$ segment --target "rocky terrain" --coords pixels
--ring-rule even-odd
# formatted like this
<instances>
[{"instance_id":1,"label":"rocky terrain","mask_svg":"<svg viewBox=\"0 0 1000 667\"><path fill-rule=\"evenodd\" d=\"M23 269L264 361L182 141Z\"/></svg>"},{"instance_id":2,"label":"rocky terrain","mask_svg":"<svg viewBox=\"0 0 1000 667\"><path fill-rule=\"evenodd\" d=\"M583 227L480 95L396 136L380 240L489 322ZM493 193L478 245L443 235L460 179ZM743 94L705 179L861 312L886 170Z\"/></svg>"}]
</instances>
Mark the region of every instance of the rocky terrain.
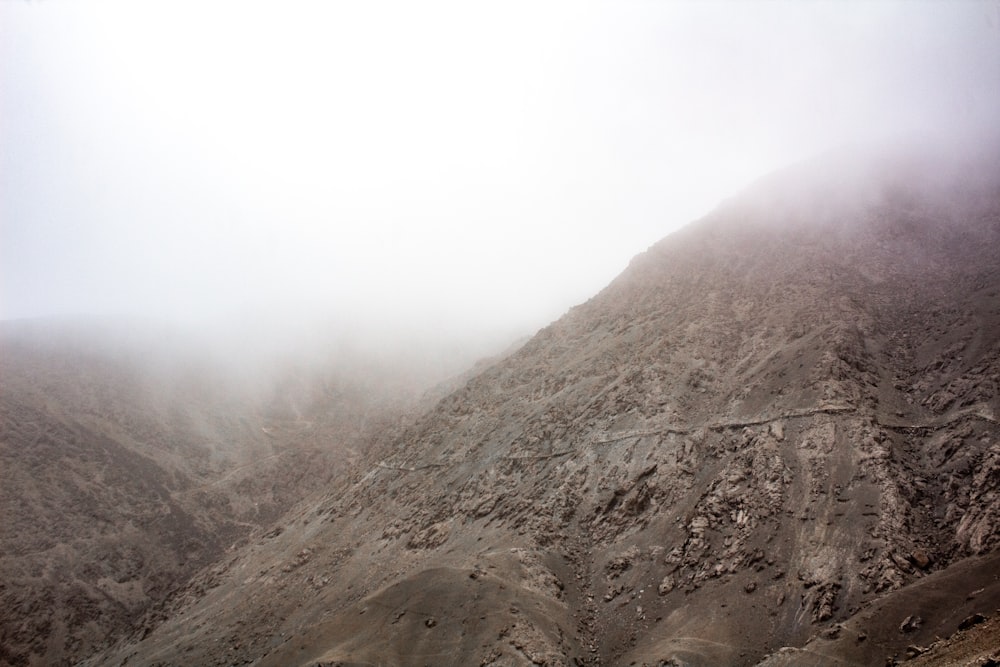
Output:
<instances>
[{"instance_id":1,"label":"rocky terrain","mask_svg":"<svg viewBox=\"0 0 1000 667\"><path fill-rule=\"evenodd\" d=\"M412 422L361 452L350 472L301 503L265 534L221 555L117 644L86 661L94 665L810 665L988 665L1000 662L1000 391L1000 162L995 151L961 159L927 150L833 155L774 174L643 253L607 288L542 331L514 353L474 375Z\"/></svg>"},{"instance_id":2,"label":"rocky terrain","mask_svg":"<svg viewBox=\"0 0 1000 667\"><path fill-rule=\"evenodd\" d=\"M176 334L145 325L135 328L72 320L3 323L0 347L0 505L4 518L0 528L0 664L70 664L140 624L157 622L156 606L188 581L192 574L244 543L255 531L263 532L303 498L331 487L380 433L389 433L418 402L421 389L438 378L415 366L386 368L373 359L354 354L349 363L306 369L290 366L260 386L229 375L208 357L180 344L165 346L162 340L182 340Z\"/></svg>"}]
</instances>

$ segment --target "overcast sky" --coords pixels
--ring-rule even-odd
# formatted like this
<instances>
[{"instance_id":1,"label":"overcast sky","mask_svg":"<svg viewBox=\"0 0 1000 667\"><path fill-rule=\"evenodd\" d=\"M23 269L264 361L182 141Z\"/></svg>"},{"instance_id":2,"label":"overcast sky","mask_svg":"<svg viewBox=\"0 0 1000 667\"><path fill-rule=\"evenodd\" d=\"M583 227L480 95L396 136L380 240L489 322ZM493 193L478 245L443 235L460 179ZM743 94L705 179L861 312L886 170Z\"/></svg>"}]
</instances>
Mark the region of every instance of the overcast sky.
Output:
<instances>
[{"instance_id":1,"label":"overcast sky","mask_svg":"<svg viewBox=\"0 0 1000 667\"><path fill-rule=\"evenodd\" d=\"M136 314L180 322L241 315L249 319L311 316L411 322L427 329L534 331L600 290L639 252L768 171L844 143L994 124L1000 115L1000 9L998 2L571 3L171 2L0 1L0 314L4 319L80 313Z\"/></svg>"}]
</instances>

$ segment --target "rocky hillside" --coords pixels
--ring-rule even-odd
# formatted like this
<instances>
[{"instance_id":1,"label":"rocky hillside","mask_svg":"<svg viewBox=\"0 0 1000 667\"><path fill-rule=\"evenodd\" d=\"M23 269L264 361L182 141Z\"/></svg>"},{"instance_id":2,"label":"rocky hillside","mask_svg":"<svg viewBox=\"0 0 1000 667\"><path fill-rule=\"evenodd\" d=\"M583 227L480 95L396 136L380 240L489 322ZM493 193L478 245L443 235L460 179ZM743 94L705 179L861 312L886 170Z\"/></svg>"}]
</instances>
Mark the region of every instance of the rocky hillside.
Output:
<instances>
[{"instance_id":1,"label":"rocky hillside","mask_svg":"<svg viewBox=\"0 0 1000 667\"><path fill-rule=\"evenodd\" d=\"M382 431L393 428L435 376L424 379L416 368L389 368L357 355L341 365L282 370L271 384L255 388L226 374L208 356L195 352L174 333L140 326L123 335L122 327L79 321L6 322L0 330L0 508L0 665L72 664L142 623L156 623L156 606L189 581L191 575L241 544L255 531L266 532L274 521L306 496L330 488Z\"/></svg>"},{"instance_id":2,"label":"rocky hillside","mask_svg":"<svg viewBox=\"0 0 1000 667\"><path fill-rule=\"evenodd\" d=\"M994 617L1000 604L1000 424L1000 164L994 155L958 160L922 150L881 155L828 157L769 177L639 256L610 286L436 404L334 491L307 503L282 526L205 570L163 610L167 620L145 627L91 664L166 665L868 665L914 657L922 664L947 664L974 635L969 660L986 660L997 650Z\"/></svg>"}]
</instances>

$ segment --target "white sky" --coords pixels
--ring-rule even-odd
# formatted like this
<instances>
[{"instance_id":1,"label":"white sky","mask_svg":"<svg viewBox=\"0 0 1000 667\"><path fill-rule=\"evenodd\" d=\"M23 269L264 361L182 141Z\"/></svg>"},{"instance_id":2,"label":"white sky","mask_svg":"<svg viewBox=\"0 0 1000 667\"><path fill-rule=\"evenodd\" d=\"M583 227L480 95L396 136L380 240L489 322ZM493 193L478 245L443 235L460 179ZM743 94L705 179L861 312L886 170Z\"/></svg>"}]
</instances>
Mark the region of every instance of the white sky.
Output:
<instances>
[{"instance_id":1,"label":"white sky","mask_svg":"<svg viewBox=\"0 0 1000 667\"><path fill-rule=\"evenodd\" d=\"M0 316L4 319L75 313L138 314L182 322L230 315L373 319L384 324L412 323L427 330L531 332L597 292L625 267L631 257L765 172L846 142L990 124L1000 115L1000 3L909 3L459 2L121 2L0 0Z\"/></svg>"}]
</instances>

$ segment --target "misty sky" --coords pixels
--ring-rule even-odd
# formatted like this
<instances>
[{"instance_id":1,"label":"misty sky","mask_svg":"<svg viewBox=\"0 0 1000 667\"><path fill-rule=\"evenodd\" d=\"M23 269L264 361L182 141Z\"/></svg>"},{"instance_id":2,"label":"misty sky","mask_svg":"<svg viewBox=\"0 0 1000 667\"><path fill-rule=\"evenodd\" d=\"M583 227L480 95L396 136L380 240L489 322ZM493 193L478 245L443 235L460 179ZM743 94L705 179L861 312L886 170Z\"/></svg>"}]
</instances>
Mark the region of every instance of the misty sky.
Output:
<instances>
[{"instance_id":1,"label":"misty sky","mask_svg":"<svg viewBox=\"0 0 1000 667\"><path fill-rule=\"evenodd\" d=\"M1000 118L1000 3L666 3L487 3L109 2L0 0L0 315L3 319L81 313L143 315L183 322L215 318L354 318L419 326L529 333L598 292L639 252L768 171L847 142L984 127Z\"/></svg>"}]
</instances>

